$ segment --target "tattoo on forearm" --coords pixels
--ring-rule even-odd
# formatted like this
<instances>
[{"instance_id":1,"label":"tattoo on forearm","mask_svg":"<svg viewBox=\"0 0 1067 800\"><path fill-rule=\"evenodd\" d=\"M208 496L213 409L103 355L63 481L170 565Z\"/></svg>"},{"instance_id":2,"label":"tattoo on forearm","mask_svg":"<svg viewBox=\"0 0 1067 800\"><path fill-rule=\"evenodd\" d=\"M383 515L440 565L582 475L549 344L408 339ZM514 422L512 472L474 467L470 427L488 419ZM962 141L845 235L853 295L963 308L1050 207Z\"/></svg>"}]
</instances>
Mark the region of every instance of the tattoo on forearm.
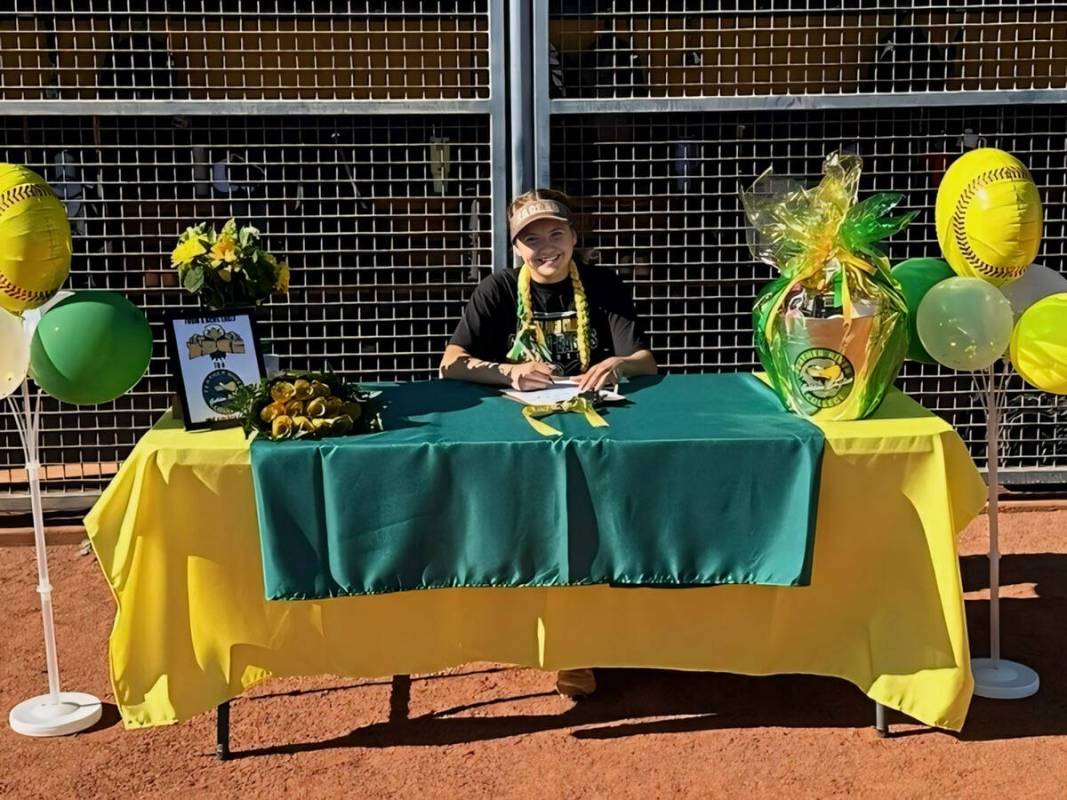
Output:
<instances>
[{"instance_id":1,"label":"tattoo on forearm","mask_svg":"<svg viewBox=\"0 0 1067 800\"><path fill-rule=\"evenodd\" d=\"M482 369L496 370L499 371L502 365L498 362L487 361L471 357L467 357L462 359L467 369L471 370Z\"/></svg>"}]
</instances>

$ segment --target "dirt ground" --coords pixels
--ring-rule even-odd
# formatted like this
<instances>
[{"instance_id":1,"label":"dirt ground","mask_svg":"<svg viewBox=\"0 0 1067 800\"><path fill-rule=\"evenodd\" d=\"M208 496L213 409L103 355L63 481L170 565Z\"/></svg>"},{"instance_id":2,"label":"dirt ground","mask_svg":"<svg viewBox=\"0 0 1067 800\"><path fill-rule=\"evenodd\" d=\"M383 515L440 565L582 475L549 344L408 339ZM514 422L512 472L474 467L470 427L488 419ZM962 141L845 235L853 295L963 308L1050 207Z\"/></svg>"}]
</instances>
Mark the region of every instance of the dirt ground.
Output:
<instances>
[{"instance_id":1,"label":"dirt ground","mask_svg":"<svg viewBox=\"0 0 1067 800\"><path fill-rule=\"evenodd\" d=\"M390 722L390 681L314 678L271 681L232 703L232 762L214 760L214 714L171 727L132 731L122 729L106 675L106 644L113 613L112 599L91 555L80 555L77 546L56 546L50 550L63 687L95 693L105 700L104 718L94 729L73 737L35 741L0 728L0 798L131 797L587 797L741 796L752 798L898 797L1057 798L1067 797L1067 680L1056 665L1067 649L1067 510L1003 516L1003 654L1037 668L1044 683L1035 698L1012 702L975 699L962 735L930 730L892 714L895 736L881 741L872 730L873 706L857 689L840 680L790 676L766 678L628 670L601 671L599 695L578 705L554 695L551 675L481 663L414 678L407 719ZM0 704L3 710L46 689L32 547L0 547L0 580L6 591L5 629L0 636ZM987 655L986 523L980 517L962 538L962 560L973 651Z\"/></svg>"}]
</instances>

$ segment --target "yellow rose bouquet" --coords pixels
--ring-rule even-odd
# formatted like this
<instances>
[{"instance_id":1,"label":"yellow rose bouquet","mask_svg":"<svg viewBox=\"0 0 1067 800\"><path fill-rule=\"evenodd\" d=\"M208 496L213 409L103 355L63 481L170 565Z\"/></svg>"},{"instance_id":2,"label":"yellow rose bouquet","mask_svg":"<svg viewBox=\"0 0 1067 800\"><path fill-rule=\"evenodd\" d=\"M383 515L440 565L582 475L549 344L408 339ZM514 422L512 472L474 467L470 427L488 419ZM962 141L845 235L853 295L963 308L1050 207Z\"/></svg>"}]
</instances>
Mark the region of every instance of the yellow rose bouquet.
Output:
<instances>
[{"instance_id":1,"label":"yellow rose bouquet","mask_svg":"<svg viewBox=\"0 0 1067 800\"><path fill-rule=\"evenodd\" d=\"M256 433L273 441L307 438L316 439L326 437L382 431L379 398L381 393L365 391L357 385L346 383L332 373L286 372L255 384L241 387L230 403L231 410L242 414L246 434Z\"/></svg>"},{"instance_id":2,"label":"yellow rose bouquet","mask_svg":"<svg viewBox=\"0 0 1067 800\"><path fill-rule=\"evenodd\" d=\"M187 229L179 238L178 243L172 254L172 264L177 270L183 286L188 292L201 296L208 307L218 309L246 305L258 305L271 295L285 293L289 285L289 265L260 247L260 231L251 225L238 228L235 219L229 219L219 232L206 222Z\"/></svg>"}]
</instances>

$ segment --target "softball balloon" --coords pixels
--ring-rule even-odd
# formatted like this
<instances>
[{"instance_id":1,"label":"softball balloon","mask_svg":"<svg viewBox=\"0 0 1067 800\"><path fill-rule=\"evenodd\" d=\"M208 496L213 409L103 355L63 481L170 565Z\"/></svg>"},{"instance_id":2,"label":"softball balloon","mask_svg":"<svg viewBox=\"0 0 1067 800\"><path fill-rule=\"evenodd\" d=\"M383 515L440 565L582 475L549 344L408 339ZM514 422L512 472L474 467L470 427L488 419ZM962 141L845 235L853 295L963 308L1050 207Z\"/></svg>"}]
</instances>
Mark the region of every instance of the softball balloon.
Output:
<instances>
[{"instance_id":1,"label":"softball balloon","mask_svg":"<svg viewBox=\"0 0 1067 800\"><path fill-rule=\"evenodd\" d=\"M10 164L0 164L0 308L16 314L42 305L52 297L67 277L72 255L71 231L64 207L47 183L37 174L22 166Z\"/></svg>"},{"instance_id":2,"label":"softball balloon","mask_svg":"<svg viewBox=\"0 0 1067 800\"><path fill-rule=\"evenodd\" d=\"M1028 170L1018 159L1003 151L990 148L980 148L967 153L955 161L946 172L937 194L935 217L938 239L945 259L960 276L980 278L998 286L1020 277L1036 258L1043 229L1043 214L1038 191Z\"/></svg>"}]
</instances>

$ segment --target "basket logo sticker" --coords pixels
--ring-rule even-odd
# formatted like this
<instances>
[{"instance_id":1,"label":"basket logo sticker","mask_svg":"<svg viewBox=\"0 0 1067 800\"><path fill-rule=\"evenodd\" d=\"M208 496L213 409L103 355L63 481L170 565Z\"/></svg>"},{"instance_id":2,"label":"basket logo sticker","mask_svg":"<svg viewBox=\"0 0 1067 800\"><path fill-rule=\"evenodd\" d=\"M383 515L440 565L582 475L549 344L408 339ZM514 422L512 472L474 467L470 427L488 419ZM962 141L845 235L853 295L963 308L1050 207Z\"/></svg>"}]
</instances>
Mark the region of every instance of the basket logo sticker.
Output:
<instances>
[{"instance_id":1,"label":"basket logo sticker","mask_svg":"<svg viewBox=\"0 0 1067 800\"><path fill-rule=\"evenodd\" d=\"M840 352L826 348L810 348L800 353L794 363L794 378L802 397L813 406L820 408L829 408L844 402L851 394L854 384L854 368L850 361Z\"/></svg>"},{"instance_id":2,"label":"basket logo sticker","mask_svg":"<svg viewBox=\"0 0 1067 800\"><path fill-rule=\"evenodd\" d=\"M962 192L954 210L952 220L953 238L961 255L968 265L983 275L996 278L1013 278L1029 265L1012 265L1005 267L997 267L982 260L972 249L966 235L965 220L968 209L978 191L988 185L1003 180L1016 180L1033 181L1025 168L1015 167L1002 167L981 174L972 180Z\"/></svg>"}]
</instances>

